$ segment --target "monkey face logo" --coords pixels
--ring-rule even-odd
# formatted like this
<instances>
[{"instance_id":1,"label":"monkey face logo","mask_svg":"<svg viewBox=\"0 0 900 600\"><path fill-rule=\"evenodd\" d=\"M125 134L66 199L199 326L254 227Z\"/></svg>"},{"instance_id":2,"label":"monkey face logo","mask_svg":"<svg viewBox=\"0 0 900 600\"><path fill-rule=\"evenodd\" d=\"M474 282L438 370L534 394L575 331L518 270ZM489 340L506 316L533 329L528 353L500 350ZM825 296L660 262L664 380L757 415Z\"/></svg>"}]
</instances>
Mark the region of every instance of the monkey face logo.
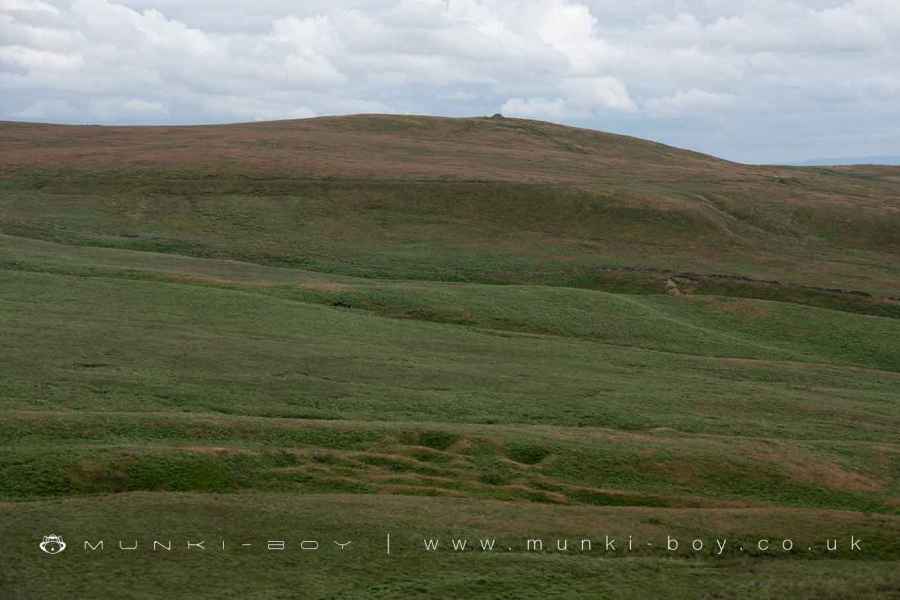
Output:
<instances>
[{"instance_id":1,"label":"monkey face logo","mask_svg":"<svg viewBox=\"0 0 900 600\"><path fill-rule=\"evenodd\" d=\"M40 549L45 553L53 555L58 554L65 550L66 544L61 536L55 534L51 534L47 536L44 536L42 541L39 545Z\"/></svg>"}]
</instances>

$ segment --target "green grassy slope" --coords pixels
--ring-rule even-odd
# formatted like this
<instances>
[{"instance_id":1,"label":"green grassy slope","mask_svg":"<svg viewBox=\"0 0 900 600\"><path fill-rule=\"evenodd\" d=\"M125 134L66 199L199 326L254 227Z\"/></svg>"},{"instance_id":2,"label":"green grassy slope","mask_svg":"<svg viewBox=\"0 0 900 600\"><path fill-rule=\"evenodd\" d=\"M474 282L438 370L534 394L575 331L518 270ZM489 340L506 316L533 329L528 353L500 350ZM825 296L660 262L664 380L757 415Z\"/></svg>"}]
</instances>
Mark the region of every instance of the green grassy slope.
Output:
<instances>
[{"instance_id":1,"label":"green grassy slope","mask_svg":"<svg viewBox=\"0 0 900 600\"><path fill-rule=\"evenodd\" d=\"M802 598L892 598L899 585L895 559L871 560L824 558L809 560L742 555L739 545L755 543L757 537L745 533L763 525L770 531L789 531L798 541L816 539L826 520L829 533L845 544L852 532L873 543L886 542L882 530L891 523L879 517L862 519L848 514L774 510L758 512L587 507L553 507L485 501L354 495L293 496L260 494L238 496L150 494L142 493L55 502L38 502L17 506L13 525L6 530L14 541L32 536L27 523L49 523L57 532L87 531L92 543L104 538L108 546L103 555L76 553L40 560L26 560L31 545L7 543L0 550L5 569L0 572L0 586L29 591L23 597L48 597L64 593L79 598L101 597L109 589L120 598L161 596L266 600L291 598L376 599L451 597L539 599L548 598L743 598L748 596ZM627 533L662 546L670 534L684 543L699 536L710 545L715 535L727 540L728 550L719 558L692 559L685 552L661 560L653 550L638 550L627 556L622 546ZM209 539L207 554L179 551L135 554L109 551L121 537L128 546L136 539L142 547L181 530L190 521L192 540ZM454 552L446 548L451 536L477 546L479 539L494 538L513 550ZM526 553L522 531L553 546L559 537L569 540L569 552ZM256 546L219 555L211 547L227 530L227 545L255 541ZM267 552L263 545L267 539L283 539L287 531L294 552ZM295 551L300 539L323 541L320 553ZM355 541L345 556L326 546L334 539ZM421 552L424 537L443 541L440 552ZM594 542L591 553L579 553L579 541L587 536ZM618 540L615 553L603 550L606 534ZM444 515L454 528L435 525L435 512ZM392 532L392 555L385 554L385 532ZM0 505L0 519L14 516L9 509ZM184 539L173 534L173 544L184 546Z\"/></svg>"},{"instance_id":2,"label":"green grassy slope","mask_svg":"<svg viewBox=\"0 0 900 600\"><path fill-rule=\"evenodd\" d=\"M192 128L78 128L0 124L0 534L15 543L0 550L0 597L42 598L63 583L86 599L99 584L119 598L144 598L177 584L197 597L292 597L299 585L315 598L462 596L545 598L565 588L571 597L745 597L749 592L800 597L888 597L899 592L900 428L900 183L896 170L794 169L737 165L639 140L527 121L366 116L269 124ZM208 535L250 536L315 522L324 537L350 530L362 538L393 530L405 552L388 560L376 548L352 564L288 555L275 561L235 556L134 561L69 553L50 564L33 547L34 535L190 529ZM648 550L630 557L533 555L521 552L430 558L412 550L418 535L480 533L522 538L534 528L549 535L603 535L609 530L653 537L726 535L746 540L790 534L814 545L822 535L865 536L868 550L857 556L805 551L753 558L743 553L679 560Z\"/></svg>"}]
</instances>

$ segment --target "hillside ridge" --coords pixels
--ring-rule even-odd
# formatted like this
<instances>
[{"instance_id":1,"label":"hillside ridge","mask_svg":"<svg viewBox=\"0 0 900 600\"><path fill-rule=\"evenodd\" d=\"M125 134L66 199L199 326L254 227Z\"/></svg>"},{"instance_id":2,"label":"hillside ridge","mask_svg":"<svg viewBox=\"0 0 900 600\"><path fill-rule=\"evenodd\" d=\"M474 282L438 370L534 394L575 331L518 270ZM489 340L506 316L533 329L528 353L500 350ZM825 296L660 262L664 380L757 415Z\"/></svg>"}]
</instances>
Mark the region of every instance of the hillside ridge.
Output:
<instances>
[{"instance_id":1,"label":"hillside ridge","mask_svg":"<svg viewBox=\"0 0 900 600\"><path fill-rule=\"evenodd\" d=\"M610 289L609 272L618 271L640 280L638 272L720 274L750 282L783 282L820 291L851 292L887 299L900 296L900 167L811 168L743 165L641 139L527 119L429 117L397 115L354 115L282 121L220 125L137 127L0 123L0 233L73 245L99 246L239 260L345 275L379 278L545 284Z\"/></svg>"}]
</instances>

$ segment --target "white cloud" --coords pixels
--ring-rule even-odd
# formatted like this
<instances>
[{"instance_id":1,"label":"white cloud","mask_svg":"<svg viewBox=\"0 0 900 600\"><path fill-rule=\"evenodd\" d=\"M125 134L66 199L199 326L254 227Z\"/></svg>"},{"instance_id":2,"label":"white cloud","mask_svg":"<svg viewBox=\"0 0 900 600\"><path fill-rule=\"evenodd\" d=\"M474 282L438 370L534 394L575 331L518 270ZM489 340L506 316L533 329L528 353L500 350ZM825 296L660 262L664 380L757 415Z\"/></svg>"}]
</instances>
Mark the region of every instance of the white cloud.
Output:
<instances>
[{"instance_id":1,"label":"white cloud","mask_svg":"<svg viewBox=\"0 0 900 600\"><path fill-rule=\"evenodd\" d=\"M504 103L501 108L502 113L509 116L555 120L561 120L570 115L570 110L563 99L559 98L511 98Z\"/></svg>"},{"instance_id":2,"label":"white cloud","mask_svg":"<svg viewBox=\"0 0 900 600\"><path fill-rule=\"evenodd\" d=\"M301 3L285 0L193 0L0 0L0 117L74 121L177 123L264 119L364 111L486 115L494 112L559 120L671 141L737 158L775 160L794 152L828 156L845 150L854 154L896 154L900 141L900 109L895 65L900 64L900 4L894 0L633 0L307 0ZM734 117L718 123L715 135L703 120Z\"/></svg>"},{"instance_id":3,"label":"white cloud","mask_svg":"<svg viewBox=\"0 0 900 600\"><path fill-rule=\"evenodd\" d=\"M561 86L569 102L575 106L592 112L607 109L630 111L636 110L636 106L623 82L613 77L592 77L590 78L572 78L564 80Z\"/></svg>"},{"instance_id":4,"label":"white cloud","mask_svg":"<svg viewBox=\"0 0 900 600\"><path fill-rule=\"evenodd\" d=\"M278 119L317 117L317 113L306 106L263 99L249 98L241 96L213 96L203 100L203 108L217 114L229 115L233 120L254 121L260 121Z\"/></svg>"},{"instance_id":5,"label":"white cloud","mask_svg":"<svg viewBox=\"0 0 900 600\"><path fill-rule=\"evenodd\" d=\"M17 120L34 121L70 121L79 122L79 111L75 106L64 100L39 100L29 105L27 108L11 115Z\"/></svg>"},{"instance_id":6,"label":"white cloud","mask_svg":"<svg viewBox=\"0 0 900 600\"><path fill-rule=\"evenodd\" d=\"M117 104L120 109L128 113L138 115L146 114L151 115L168 114L168 110L162 103L146 101L138 98L132 98Z\"/></svg>"},{"instance_id":7,"label":"white cloud","mask_svg":"<svg viewBox=\"0 0 900 600\"><path fill-rule=\"evenodd\" d=\"M67 70L72 71L82 67L84 63L82 56L75 54L70 54L26 47L17 45L0 46L0 62L14 69L18 69L25 73L36 71L49 72L63 71Z\"/></svg>"},{"instance_id":8,"label":"white cloud","mask_svg":"<svg viewBox=\"0 0 900 600\"><path fill-rule=\"evenodd\" d=\"M652 115L667 117L690 115L704 116L736 106L736 99L733 95L714 93L697 89L683 91L679 91L671 96L659 98L652 98L646 102L646 108Z\"/></svg>"},{"instance_id":9,"label":"white cloud","mask_svg":"<svg viewBox=\"0 0 900 600\"><path fill-rule=\"evenodd\" d=\"M551 98L539 97L523 98L515 97L508 100L502 105L501 110L505 115L555 120L564 120L570 118L584 118L610 111L623 111L632 112L637 109L624 84L613 77L595 77L593 78L567 78L560 83L559 90L564 96Z\"/></svg>"},{"instance_id":10,"label":"white cloud","mask_svg":"<svg viewBox=\"0 0 900 600\"><path fill-rule=\"evenodd\" d=\"M42 12L54 14L59 14L59 10L50 4L37 0L0 0L0 11L7 12Z\"/></svg>"}]
</instances>

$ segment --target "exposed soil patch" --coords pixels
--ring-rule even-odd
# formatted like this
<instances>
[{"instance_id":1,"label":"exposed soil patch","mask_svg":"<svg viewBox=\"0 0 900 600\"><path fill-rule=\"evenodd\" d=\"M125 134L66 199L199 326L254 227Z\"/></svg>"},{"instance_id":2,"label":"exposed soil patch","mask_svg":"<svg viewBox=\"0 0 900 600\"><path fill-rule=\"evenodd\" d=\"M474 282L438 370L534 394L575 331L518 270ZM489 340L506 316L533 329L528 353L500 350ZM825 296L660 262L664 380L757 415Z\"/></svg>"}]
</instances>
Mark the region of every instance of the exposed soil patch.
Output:
<instances>
[{"instance_id":1,"label":"exposed soil patch","mask_svg":"<svg viewBox=\"0 0 900 600\"><path fill-rule=\"evenodd\" d=\"M755 448L750 452L750 456L757 460L773 463L779 465L791 479L800 482L816 484L835 490L861 492L872 492L884 489L884 483L866 474L849 470L834 462L829 462L807 454L801 454L795 450L779 445L774 447L761 447Z\"/></svg>"}]
</instances>

